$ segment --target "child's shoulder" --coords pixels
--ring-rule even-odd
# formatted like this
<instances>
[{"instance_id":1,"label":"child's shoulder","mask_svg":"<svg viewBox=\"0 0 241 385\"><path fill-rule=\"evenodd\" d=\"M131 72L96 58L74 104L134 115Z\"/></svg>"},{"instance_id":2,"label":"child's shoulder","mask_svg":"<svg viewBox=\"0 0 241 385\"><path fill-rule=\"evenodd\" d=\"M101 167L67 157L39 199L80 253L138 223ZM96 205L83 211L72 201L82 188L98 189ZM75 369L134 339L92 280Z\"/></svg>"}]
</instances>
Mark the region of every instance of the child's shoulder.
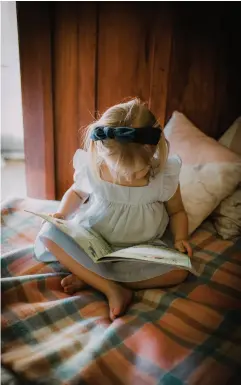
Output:
<instances>
[{"instance_id":1,"label":"child's shoulder","mask_svg":"<svg viewBox=\"0 0 241 385\"><path fill-rule=\"evenodd\" d=\"M164 167L162 171L160 172L161 176L161 184L160 182L161 189L161 200L164 202L168 201L175 193L178 187L179 183L179 177L182 163L180 157L176 155L175 155L168 158Z\"/></svg>"},{"instance_id":2,"label":"child's shoulder","mask_svg":"<svg viewBox=\"0 0 241 385\"><path fill-rule=\"evenodd\" d=\"M179 174L182 165L182 161L180 157L176 154L169 157L168 158L165 165L164 170L166 172L178 172Z\"/></svg>"},{"instance_id":3,"label":"child's shoulder","mask_svg":"<svg viewBox=\"0 0 241 385\"><path fill-rule=\"evenodd\" d=\"M157 177L162 177L168 175L174 175L178 174L179 175L182 164L181 158L177 155L173 155L169 157L168 157L164 166L163 169L160 170L158 161L155 158L152 163L152 168L154 172L154 178Z\"/></svg>"}]
</instances>

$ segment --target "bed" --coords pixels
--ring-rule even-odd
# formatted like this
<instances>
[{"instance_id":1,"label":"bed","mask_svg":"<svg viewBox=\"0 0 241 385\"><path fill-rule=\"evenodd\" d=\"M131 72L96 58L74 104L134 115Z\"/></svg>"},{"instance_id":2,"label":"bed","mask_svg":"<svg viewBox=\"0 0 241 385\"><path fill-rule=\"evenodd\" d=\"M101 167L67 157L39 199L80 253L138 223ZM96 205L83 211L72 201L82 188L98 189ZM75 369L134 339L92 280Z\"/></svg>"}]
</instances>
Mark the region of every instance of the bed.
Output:
<instances>
[{"instance_id":1,"label":"bed","mask_svg":"<svg viewBox=\"0 0 241 385\"><path fill-rule=\"evenodd\" d=\"M15 198L2 203L2 384L81 385L235 385L240 383L241 373L241 237L234 241L221 239L207 218L218 209L219 227L228 237L236 213L235 196L238 183L232 156L212 142L211 138L219 139L232 121L240 115L240 48L240 5L213 7L187 3L180 7L170 2L154 2L151 8L146 1L141 8L139 2L34 2L17 2L17 8L21 73L27 185L29 195L43 199L60 199L73 181L72 159L84 136L84 127L108 107L130 96L137 96L146 101L163 126L167 123L171 127L169 141L171 150L175 151L176 142L182 162L182 196L187 204L185 208L195 230L191 239L194 250L194 259L203 266L200 278L190 276L184 283L173 288L138 291L125 315L111 323L108 317L108 305L104 296L92 289L80 291L71 296L63 292L60 283L67 272L59 263L42 264L34 258L33 243L40 226L40 220L22 210L54 212L59 202L53 201ZM236 152L241 152L235 128L232 140L221 144ZM179 114L184 114L201 129L201 133ZM229 217L225 229L223 223L227 212ZM234 206L232 214L225 207ZM205 132L210 138L202 137Z\"/></svg>"},{"instance_id":2,"label":"bed","mask_svg":"<svg viewBox=\"0 0 241 385\"><path fill-rule=\"evenodd\" d=\"M194 258L201 260L204 266L202 275L198 278L190 276L186 282L176 287L163 290L159 289L136 292L132 304L124 316L111 323L108 317L108 306L104 297L92 289L81 291L71 296L64 293L61 288L60 281L68 272L58 263L43 264L35 260L33 250L33 242L40 226L39 219L24 212L24 209L52 212L56 209L58 202L16 198L2 203L2 358L3 372L2 383L68 385L80 384L89 385L179 385L183 384L200 385L217 385L238 384L241 366L241 238L234 241L225 241L218 238L207 222L197 229L191 239L194 250Z\"/></svg>"}]
</instances>

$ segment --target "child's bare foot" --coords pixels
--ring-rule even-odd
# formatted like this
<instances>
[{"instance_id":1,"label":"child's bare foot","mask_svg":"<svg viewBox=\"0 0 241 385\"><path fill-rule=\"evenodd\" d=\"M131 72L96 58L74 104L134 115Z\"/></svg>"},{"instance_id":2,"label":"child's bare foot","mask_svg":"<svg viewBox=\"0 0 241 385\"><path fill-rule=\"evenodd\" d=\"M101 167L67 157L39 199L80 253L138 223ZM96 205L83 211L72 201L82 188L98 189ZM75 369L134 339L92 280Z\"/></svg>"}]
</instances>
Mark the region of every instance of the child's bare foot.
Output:
<instances>
[{"instance_id":1,"label":"child's bare foot","mask_svg":"<svg viewBox=\"0 0 241 385\"><path fill-rule=\"evenodd\" d=\"M72 294L86 286L86 284L76 276L74 274L70 274L61 281L61 285L63 288L65 293L70 294Z\"/></svg>"},{"instance_id":2,"label":"child's bare foot","mask_svg":"<svg viewBox=\"0 0 241 385\"><path fill-rule=\"evenodd\" d=\"M113 288L107 296L109 304L110 312L110 319L113 321L119 316L123 314L130 303L132 299L133 294L131 290L123 287L121 285L117 284L118 285L113 285Z\"/></svg>"}]
</instances>

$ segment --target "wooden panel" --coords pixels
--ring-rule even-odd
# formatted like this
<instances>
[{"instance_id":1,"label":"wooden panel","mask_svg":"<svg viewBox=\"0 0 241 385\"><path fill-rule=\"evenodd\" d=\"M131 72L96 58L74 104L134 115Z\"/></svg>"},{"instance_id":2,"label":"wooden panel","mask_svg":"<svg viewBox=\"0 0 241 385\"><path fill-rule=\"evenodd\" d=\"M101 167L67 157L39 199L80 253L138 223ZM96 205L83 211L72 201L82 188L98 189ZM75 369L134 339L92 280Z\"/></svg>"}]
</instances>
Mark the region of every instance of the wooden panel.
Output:
<instances>
[{"instance_id":1,"label":"wooden panel","mask_svg":"<svg viewBox=\"0 0 241 385\"><path fill-rule=\"evenodd\" d=\"M54 27L54 57L55 121L56 170L57 198L61 198L65 191L69 188L73 181L73 173L72 158L77 148L83 146L84 128L95 118L96 104L96 57L97 21L96 4L84 2L83 3L63 2L55 5L54 10L54 16L55 20Z\"/></svg>"},{"instance_id":2,"label":"wooden panel","mask_svg":"<svg viewBox=\"0 0 241 385\"><path fill-rule=\"evenodd\" d=\"M150 99L150 107L162 126L164 126L166 115L167 94L168 90L169 71L171 54L173 21L173 15L172 6L166 2L154 2L155 11L153 15L152 30L152 35L154 47L154 60L152 72L150 90L151 90Z\"/></svg>"},{"instance_id":3,"label":"wooden panel","mask_svg":"<svg viewBox=\"0 0 241 385\"><path fill-rule=\"evenodd\" d=\"M216 91L215 121L217 125L219 136L229 127L238 116L241 116L241 33L240 29L241 23L241 3L230 2L228 6L224 6L223 15L221 22L221 38L219 43L219 47L221 54L219 58L219 62L217 64L218 86ZM226 83L224 80L226 76Z\"/></svg>"},{"instance_id":4,"label":"wooden panel","mask_svg":"<svg viewBox=\"0 0 241 385\"><path fill-rule=\"evenodd\" d=\"M95 119L96 108L96 62L97 40L97 5L93 2L79 2L78 35L78 46L79 50L78 55L79 55L78 68L79 73L78 78L78 94L79 105L78 124L80 128L79 131L79 144L81 148L83 145L83 140L85 132L85 127Z\"/></svg>"},{"instance_id":5,"label":"wooden panel","mask_svg":"<svg viewBox=\"0 0 241 385\"><path fill-rule=\"evenodd\" d=\"M62 198L63 194L70 186L73 181L73 170L72 161L73 155L78 147L78 102L78 69L79 65L78 56L78 2L74 3L70 2L56 2L54 8L54 64L53 68L54 74L54 100L55 106L54 110L55 130L55 151L56 167L55 171L56 179L56 193L57 199Z\"/></svg>"},{"instance_id":6,"label":"wooden panel","mask_svg":"<svg viewBox=\"0 0 241 385\"><path fill-rule=\"evenodd\" d=\"M167 106L166 121L175 109L182 112L198 126L203 131L211 136L218 138L223 131L228 128L227 124L224 128L224 121L220 123L220 118L224 104L229 100L235 101L235 95L228 91L228 88L232 82L229 72L234 70L227 67L228 37L228 30L224 27L228 20L227 13L228 9L230 14L236 13L229 7L220 5L218 8L211 9L207 3L192 4L190 3L176 6L174 23L172 49L172 56L170 66L170 75L167 102ZM232 54L236 56L234 48ZM230 115L226 108L226 115Z\"/></svg>"},{"instance_id":7,"label":"wooden panel","mask_svg":"<svg viewBox=\"0 0 241 385\"><path fill-rule=\"evenodd\" d=\"M54 198L53 120L54 120L55 174L57 198L61 198L66 189L71 185L73 176L72 159L75 150L80 146L84 131L83 127L92 122L97 110L103 112L106 108L127 98L137 96L146 101L163 125L175 109L183 112L202 130L212 136L217 138L240 113L241 82L240 71L241 64L240 35L240 5L228 3L212 9L206 4L156 2L152 3L116 2L56 2L51 4L47 3L19 3L20 47L24 115L27 179L29 184L28 191L31 196ZM51 22L49 15L49 6L53 10ZM53 106L51 97L53 93Z\"/></svg>"},{"instance_id":8,"label":"wooden panel","mask_svg":"<svg viewBox=\"0 0 241 385\"><path fill-rule=\"evenodd\" d=\"M216 53L215 40L215 21L213 30L214 36L210 34L210 26L206 24L209 20L201 21L200 12L202 8L194 12L193 4L189 7L185 6L177 10L174 25L172 51L167 108L167 118L169 118L174 110L178 110L182 112L201 128L206 132L210 132L210 127L212 119L212 109L214 105L215 89ZM191 16L195 13L195 17Z\"/></svg>"},{"instance_id":9,"label":"wooden panel","mask_svg":"<svg viewBox=\"0 0 241 385\"><path fill-rule=\"evenodd\" d=\"M139 96L142 100L149 101L150 95L151 75L153 67L153 40L151 34L151 23L153 12L152 8L148 3L120 2L105 2L100 3L99 26L98 53L97 104L99 112L103 112L108 107L121 101L125 98Z\"/></svg>"},{"instance_id":10,"label":"wooden panel","mask_svg":"<svg viewBox=\"0 0 241 385\"><path fill-rule=\"evenodd\" d=\"M48 3L40 2L31 3L24 2L20 2L17 9L19 33L20 57L23 111L24 131L24 139L26 166L26 170L27 192L28 196L36 198L51 199L55 198L53 130L52 101L51 49L50 22Z\"/></svg>"}]
</instances>

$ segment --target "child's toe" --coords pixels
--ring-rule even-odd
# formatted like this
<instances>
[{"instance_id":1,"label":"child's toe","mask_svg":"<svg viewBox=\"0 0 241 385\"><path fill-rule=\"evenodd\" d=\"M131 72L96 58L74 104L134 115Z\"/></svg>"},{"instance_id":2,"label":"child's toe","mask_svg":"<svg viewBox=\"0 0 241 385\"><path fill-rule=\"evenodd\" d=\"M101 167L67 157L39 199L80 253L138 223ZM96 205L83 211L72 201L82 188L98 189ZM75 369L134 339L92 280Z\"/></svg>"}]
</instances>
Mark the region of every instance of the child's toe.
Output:
<instances>
[{"instance_id":1,"label":"child's toe","mask_svg":"<svg viewBox=\"0 0 241 385\"><path fill-rule=\"evenodd\" d=\"M73 286L71 285L66 286L64 288L64 292L68 294L73 294L75 290Z\"/></svg>"},{"instance_id":2,"label":"child's toe","mask_svg":"<svg viewBox=\"0 0 241 385\"><path fill-rule=\"evenodd\" d=\"M72 275L68 275L68 276L62 279L61 282L61 286L64 287L69 286L72 282Z\"/></svg>"}]
</instances>

